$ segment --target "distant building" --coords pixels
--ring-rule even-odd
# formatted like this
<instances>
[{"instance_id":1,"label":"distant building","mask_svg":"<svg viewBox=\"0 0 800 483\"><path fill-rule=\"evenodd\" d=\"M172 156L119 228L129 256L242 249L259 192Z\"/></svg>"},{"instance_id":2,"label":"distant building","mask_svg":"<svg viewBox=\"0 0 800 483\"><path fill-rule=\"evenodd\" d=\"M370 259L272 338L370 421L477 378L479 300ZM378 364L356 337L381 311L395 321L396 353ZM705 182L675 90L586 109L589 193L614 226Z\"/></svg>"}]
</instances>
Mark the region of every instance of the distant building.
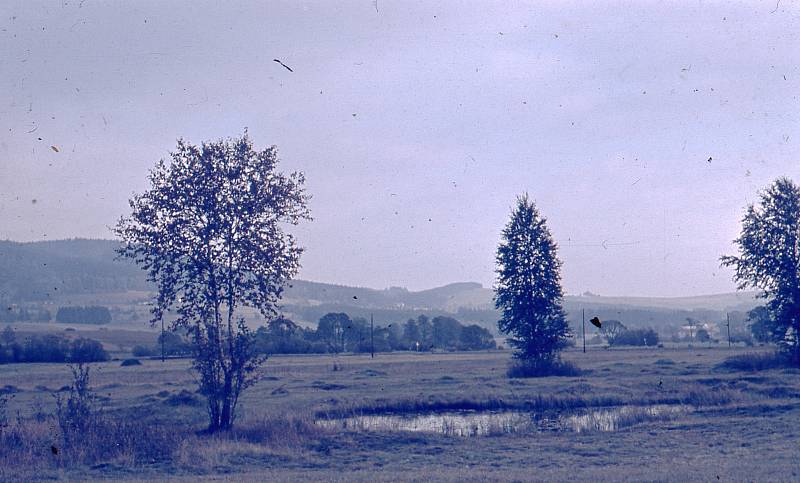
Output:
<instances>
[{"instance_id":1,"label":"distant building","mask_svg":"<svg viewBox=\"0 0 800 483\"><path fill-rule=\"evenodd\" d=\"M702 329L706 331L712 338L716 338L720 333L720 329L717 324L713 324L706 322L702 322L694 325L684 325L679 328L678 333L678 337L683 338L696 337L697 331Z\"/></svg>"}]
</instances>

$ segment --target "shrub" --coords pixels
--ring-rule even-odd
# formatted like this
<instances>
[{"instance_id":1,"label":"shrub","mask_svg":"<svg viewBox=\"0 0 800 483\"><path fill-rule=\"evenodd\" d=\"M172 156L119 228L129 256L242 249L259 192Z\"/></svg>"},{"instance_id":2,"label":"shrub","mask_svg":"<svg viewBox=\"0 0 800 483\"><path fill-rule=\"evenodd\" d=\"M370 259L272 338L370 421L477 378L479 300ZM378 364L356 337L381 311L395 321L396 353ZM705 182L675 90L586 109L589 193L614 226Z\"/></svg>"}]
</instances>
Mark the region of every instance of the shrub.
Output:
<instances>
[{"instance_id":1,"label":"shrub","mask_svg":"<svg viewBox=\"0 0 800 483\"><path fill-rule=\"evenodd\" d=\"M740 332L731 334L730 339L731 343L741 343L748 347L753 347L754 343L752 334L744 332Z\"/></svg>"},{"instance_id":2,"label":"shrub","mask_svg":"<svg viewBox=\"0 0 800 483\"><path fill-rule=\"evenodd\" d=\"M474 324L462 328L460 334L460 348L463 350L476 350L493 349L496 347L496 343L491 333L486 329Z\"/></svg>"},{"instance_id":3,"label":"shrub","mask_svg":"<svg viewBox=\"0 0 800 483\"><path fill-rule=\"evenodd\" d=\"M154 345L150 346L141 345L137 345L132 348L132 355L135 357L149 357L162 355L162 348L165 356L189 356L192 352L192 345L179 334L175 332L164 332L158 336Z\"/></svg>"},{"instance_id":4,"label":"shrub","mask_svg":"<svg viewBox=\"0 0 800 483\"><path fill-rule=\"evenodd\" d=\"M122 361L120 365L123 367L134 366L142 365L139 359L133 358L129 358L131 359L126 359Z\"/></svg>"},{"instance_id":5,"label":"shrub","mask_svg":"<svg viewBox=\"0 0 800 483\"><path fill-rule=\"evenodd\" d=\"M64 439L64 445L69 446L72 441L72 436L81 436L95 421L95 396L89 385L89 367L82 364L70 367L73 379L66 397L61 394L54 395L56 402L56 417Z\"/></svg>"},{"instance_id":6,"label":"shrub","mask_svg":"<svg viewBox=\"0 0 800 483\"><path fill-rule=\"evenodd\" d=\"M573 377L581 375L581 371L575 364L557 359L552 361L518 360L514 360L510 365L507 371L508 378L524 378L537 377L560 376Z\"/></svg>"},{"instance_id":7,"label":"shrub","mask_svg":"<svg viewBox=\"0 0 800 483\"><path fill-rule=\"evenodd\" d=\"M725 369L743 371L757 371L781 368L792 367L790 358L783 353L775 352L768 353L751 353L738 355L727 358L719 366Z\"/></svg>"},{"instance_id":8,"label":"shrub","mask_svg":"<svg viewBox=\"0 0 800 483\"><path fill-rule=\"evenodd\" d=\"M82 338L78 338L70 343L69 362L78 363L99 362L109 360L109 356L100 342L92 339Z\"/></svg>"},{"instance_id":9,"label":"shrub","mask_svg":"<svg viewBox=\"0 0 800 483\"><path fill-rule=\"evenodd\" d=\"M66 361L69 349L69 345L67 340L55 335L35 335L27 339L22 347L22 352L19 359L14 362L62 362Z\"/></svg>"},{"instance_id":10,"label":"shrub","mask_svg":"<svg viewBox=\"0 0 800 483\"><path fill-rule=\"evenodd\" d=\"M659 341L658 334L652 329L631 329L620 333L614 338L614 345L644 346L650 346L654 347L658 345Z\"/></svg>"},{"instance_id":11,"label":"shrub","mask_svg":"<svg viewBox=\"0 0 800 483\"><path fill-rule=\"evenodd\" d=\"M704 329L700 328L702 329L698 329L695 335L696 340L702 343L709 342L711 341L711 337L708 331Z\"/></svg>"},{"instance_id":12,"label":"shrub","mask_svg":"<svg viewBox=\"0 0 800 483\"><path fill-rule=\"evenodd\" d=\"M55 335L33 335L25 340L23 344L15 343L5 346L0 346L0 363L29 363L42 362L46 363L71 362L77 363L106 361L110 358L101 343L95 340L84 338L80 338L71 342L63 337Z\"/></svg>"},{"instance_id":13,"label":"shrub","mask_svg":"<svg viewBox=\"0 0 800 483\"><path fill-rule=\"evenodd\" d=\"M611 319L603 321L602 326L600 329L600 333L605 337L610 347L616 344L616 340L619 335L628 330L626 326L621 322L617 320Z\"/></svg>"},{"instance_id":14,"label":"shrub","mask_svg":"<svg viewBox=\"0 0 800 483\"><path fill-rule=\"evenodd\" d=\"M170 356L190 355L192 350L191 344L186 341L180 334L173 332L164 332L158 337L154 351L159 355L161 352L162 343L163 345L165 355Z\"/></svg>"},{"instance_id":15,"label":"shrub","mask_svg":"<svg viewBox=\"0 0 800 483\"><path fill-rule=\"evenodd\" d=\"M151 347L140 345L135 345L132 350L132 355L136 357L145 357L154 356L160 354L160 351L157 351L155 347Z\"/></svg>"}]
</instances>

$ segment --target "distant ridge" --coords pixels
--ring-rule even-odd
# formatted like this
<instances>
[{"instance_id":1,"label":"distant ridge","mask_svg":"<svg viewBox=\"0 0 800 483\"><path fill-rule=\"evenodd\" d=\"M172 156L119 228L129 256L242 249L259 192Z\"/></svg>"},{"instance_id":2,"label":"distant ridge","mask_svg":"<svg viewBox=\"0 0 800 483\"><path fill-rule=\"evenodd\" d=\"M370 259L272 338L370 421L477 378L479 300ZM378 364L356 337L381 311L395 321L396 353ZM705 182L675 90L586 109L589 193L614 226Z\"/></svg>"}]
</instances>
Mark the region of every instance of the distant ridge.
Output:
<instances>
[{"instance_id":1,"label":"distant ridge","mask_svg":"<svg viewBox=\"0 0 800 483\"><path fill-rule=\"evenodd\" d=\"M0 300L13 302L36 301L45 301L59 296L87 293L133 291L144 291L149 289L142 271L129 262L115 261L115 250L119 243L112 240L80 239L33 242L0 241Z\"/></svg>"},{"instance_id":2,"label":"distant ridge","mask_svg":"<svg viewBox=\"0 0 800 483\"><path fill-rule=\"evenodd\" d=\"M97 239L72 239L35 242L0 241L0 299L12 302L29 302L46 300L63 295L128 291L147 291L151 288L145 280L144 272L127 260L115 260L115 250L119 245L118 241ZM479 311L494 311L492 290L474 282L458 282L420 291L410 291L401 287L373 289L293 279L286 288L282 302L288 306L303 307L326 306L354 307L364 309L435 311L455 313L466 310ZM717 311L734 310L745 311L759 304L754 291L684 297L612 297L589 294L564 297L567 309L584 306L643 308L690 311L699 309Z\"/></svg>"}]
</instances>

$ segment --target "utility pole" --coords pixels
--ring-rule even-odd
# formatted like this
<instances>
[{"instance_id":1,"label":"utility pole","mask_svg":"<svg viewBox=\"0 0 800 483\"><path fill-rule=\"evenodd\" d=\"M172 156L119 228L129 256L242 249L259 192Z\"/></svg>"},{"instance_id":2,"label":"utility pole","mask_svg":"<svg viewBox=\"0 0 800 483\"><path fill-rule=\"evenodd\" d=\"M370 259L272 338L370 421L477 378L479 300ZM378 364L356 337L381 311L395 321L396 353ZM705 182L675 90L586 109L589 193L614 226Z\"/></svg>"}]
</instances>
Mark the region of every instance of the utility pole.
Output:
<instances>
[{"instance_id":1,"label":"utility pole","mask_svg":"<svg viewBox=\"0 0 800 483\"><path fill-rule=\"evenodd\" d=\"M160 336L161 342L161 357L162 363L165 362L165 348L164 325L163 316L160 317L161 321L161 338Z\"/></svg>"},{"instance_id":2,"label":"utility pole","mask_svg":"<svg viewBox=\"0 0 800 483\"><path fill-rule=\"evenodd\" d=\"M374 318L372 313L370 317L371 333L371 358L374 358Z\"/></svg>"},{"instance_id":3,"label":"utility pole","mask_svg":"<svg viewBox=\"0 0 800 483\"><path fill-rule=\"evenodd\" d=\"M582 309L582 325L583 345L583 352L586 353L586 349L585 330L585 309Z\"/></svg>"},{"instance_id":4,"label":"utility pole","mask_svg":"<svg viewBox=\"0 0 800 483\"><path fill-rule=\"evenodd\" d=\"M729 346L730 349L731 347L730 328L730 319L729 314L730 313L726 312L726 316L727 322L726 327L727 325L727 334Z\"/></svg>"}]
</instances>

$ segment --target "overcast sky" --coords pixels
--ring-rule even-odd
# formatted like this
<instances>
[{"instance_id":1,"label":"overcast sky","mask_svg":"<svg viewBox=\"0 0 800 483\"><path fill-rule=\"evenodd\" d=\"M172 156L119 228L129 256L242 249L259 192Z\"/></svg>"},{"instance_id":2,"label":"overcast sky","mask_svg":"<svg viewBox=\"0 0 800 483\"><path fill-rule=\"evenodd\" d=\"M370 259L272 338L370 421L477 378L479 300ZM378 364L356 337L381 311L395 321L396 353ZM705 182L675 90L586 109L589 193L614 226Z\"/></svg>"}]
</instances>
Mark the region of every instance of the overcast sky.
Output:
<instances>
[{"instance_id":1,"label":"overcast sky","mask_svg":"<svg viewBox=\"0 0 800 483\"><path fill-rule=\"evenodd\" d=\"M314 221L295 231L306 248L301 278L380 288L394 284L418 290L460 280L493 284L494 253L516 195L526 190L536 201L560 247L566 293L589 291L606 295L693 295L734 290L729 270L719 268L718 256L731 252L746 204L776 177L786 175L800 181L800 5L796 2L593 2L329 2L106 2L94 0L35 2L24 0L0 5L0 238L24 241L76 237L111 238L108 227L128 211L127 198L146 189L146 172L183 137L192 142L240 135L247 126L256 146L278 145L282 169L305 171Z\"/></svg>"}]
</instances>

